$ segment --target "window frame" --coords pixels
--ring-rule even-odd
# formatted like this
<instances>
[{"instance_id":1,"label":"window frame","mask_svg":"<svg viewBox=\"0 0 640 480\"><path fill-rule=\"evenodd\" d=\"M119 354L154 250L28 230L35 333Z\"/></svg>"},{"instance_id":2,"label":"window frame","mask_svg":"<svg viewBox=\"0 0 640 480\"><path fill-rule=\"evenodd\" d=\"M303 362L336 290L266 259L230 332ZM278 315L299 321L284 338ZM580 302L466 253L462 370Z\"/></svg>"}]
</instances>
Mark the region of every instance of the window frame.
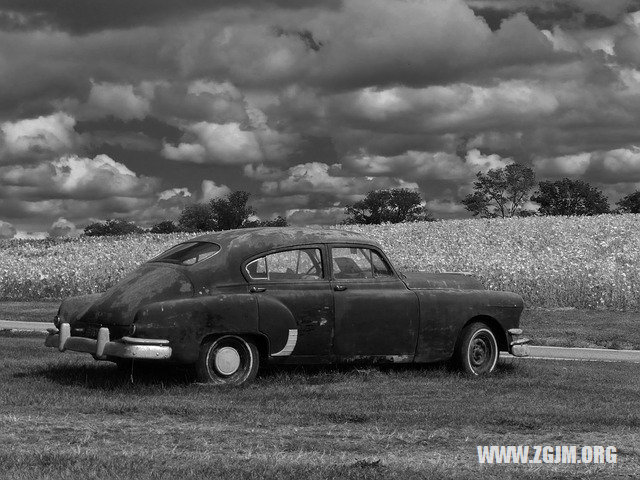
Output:
<instances>
[{"instance_id":1,"label":"window frame","mask_svg":"<svg viewBox=\"0 0 640 480\"><path fill-rule=\"evenodd\" d=\"M281 247L256 254L249 257L241 263L241 274L249 284L267 283L268 284L299 283L297 282L310 283L329 282L327 259L327 251L324 244L310 244L308 245L297 245ZM322 269L322 277L317 279L310 278L306 279L281 279L271 280L267 278L252 278L247 269L247 266L254 261L267 256L279 253L300 250L313 250L311 249L320 250L320 265Z\"/></svg>"},{"instance_id":2,"label":"window frame","mask_svg":"<svg viewBox=\"0 0 640 480\"><path fill-rule=\"evenodd\" d=\"M331 281L338 282L383 282L396 281L400 279L398 274L393 265L381 249L373 245L363 244L336 243L334 244L328 244L328 256L327 260L329 264L330 268L329 272ZM391 275L366 278L336 278L333 266L333 251L337 248L349 248L366 249L371 251L377 253L386 265L391 273Z\"/></svg>"}]
</instances>

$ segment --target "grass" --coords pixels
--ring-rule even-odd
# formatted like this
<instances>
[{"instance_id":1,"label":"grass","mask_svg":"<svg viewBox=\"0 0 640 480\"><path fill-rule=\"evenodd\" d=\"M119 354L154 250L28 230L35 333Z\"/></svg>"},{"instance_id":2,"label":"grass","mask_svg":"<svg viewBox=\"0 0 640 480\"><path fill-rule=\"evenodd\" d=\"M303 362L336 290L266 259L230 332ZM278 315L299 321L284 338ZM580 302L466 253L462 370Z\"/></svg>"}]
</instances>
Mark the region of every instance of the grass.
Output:
<instances>
[{"instance_id":1,"label":"grass","mask_svg":"<svg viewBox=\"0 0 640 480\"><path fill-rule=\"evenodd\" d=\"M472 378L448 371L445 367L370 369L276 369L262 373L255 383L243 388L216 389L191 383L190 372L180 369L134 369L132 375L122 375L110 364L96 363L88 355L64 354L42 347L42 338L0 336L0 461L3 479L81 478L297 478L428 478L570 478L639 477L640 463L640 366L632 364L526 361L501 366L491 378ZM476 445L494 444L553 445L614 445L619 448L618 465L568 465L482 466L477 464Z\"/></svg>"},{"instance_id":2,"label":"grass","mask_svg":"<svg viewBox=\"0 0 640 480\"><path fill-rule=\"evenodd\" d=\"M640 329L638 325L640 314L632 312L620 312L601 310L577 309L530 309L524 311L521 321L521 327L532 340L534 345L540 345L570 347L599 348L640 350Z\"/></svg>"},{"instance_id":3,"label":"grass","mask_svg":"<svg viewBox=\"0 0 640 480\"><path fill-rule=\"evenodd\" d=\"M57 312L60 305L60 301L43 301L17 302L0 302L0 320L13 321L27 321L52 323L53 319Z\"/></svg>"},{"instance_id":4,"label":"grass","mask_svg":"<svg viewBox=\"0 0 640 480\"><path fill-rule=\"evenodd\" d=\"M637 313L581 309L529 309L524 311L521 322L521 326L528 337L532 339L534 345L623 349L640 350L640 332ZM60 302L0 302L0 320L16 320L45 322L50 323L58 308Z\"/></svg>"}]
</instances>

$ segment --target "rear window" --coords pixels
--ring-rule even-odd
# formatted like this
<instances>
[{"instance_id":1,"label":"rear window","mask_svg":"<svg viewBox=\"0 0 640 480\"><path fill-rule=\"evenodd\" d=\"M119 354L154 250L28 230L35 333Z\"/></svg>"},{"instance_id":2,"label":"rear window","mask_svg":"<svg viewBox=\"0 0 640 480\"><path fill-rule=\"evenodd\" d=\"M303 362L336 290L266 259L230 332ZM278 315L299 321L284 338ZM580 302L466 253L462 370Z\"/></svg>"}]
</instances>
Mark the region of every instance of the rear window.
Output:
<instances>
[{"instance_id":1,"label":"rear window","mask_svg":"<svg viewBox=\"0 0 640 480\"><path fill-rule=\"evenodd\" d=\"M215 243L205 242L187 242L174 246L157 257L151 260L151 262L157 262L170 263L182 265L192 265L210 258L220 251L221 247Z\"/></svg>"}]
</instances>

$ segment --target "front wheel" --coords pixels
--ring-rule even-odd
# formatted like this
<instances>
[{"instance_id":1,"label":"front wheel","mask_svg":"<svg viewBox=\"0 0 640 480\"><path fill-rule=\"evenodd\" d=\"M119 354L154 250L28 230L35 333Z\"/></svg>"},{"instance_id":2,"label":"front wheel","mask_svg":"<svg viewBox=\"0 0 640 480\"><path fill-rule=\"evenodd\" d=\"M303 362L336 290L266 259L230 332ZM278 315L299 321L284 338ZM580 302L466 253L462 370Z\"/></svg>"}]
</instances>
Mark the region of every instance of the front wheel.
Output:
<instances>
[{"instance_id":1,"label":"front wheel","mask_svg":"<svg viewBox=\"0 0 640 480\"><path fill-rule=\"evenodd\" d=\"M489 327L480 321L469 325L463 329L456 352L456 356L459 364L465 372L474 375L482 375L491 373L495 368L499 355L499 350L495 336Z\"/></svg>"},{"instance_id":2,"label":"front wheel","mask_svg":"<svg viewBox=\"0 0 640 480\"><path fill-rule=\"evenodd\" d=\"M196 366L196 374L199 382L220 385L241 385L254 379L257 373L259 365L259 354L256 346L251 342L240 337L228 335L204 342L200 350L200 354Z\"/></svg>"}]
</instances>

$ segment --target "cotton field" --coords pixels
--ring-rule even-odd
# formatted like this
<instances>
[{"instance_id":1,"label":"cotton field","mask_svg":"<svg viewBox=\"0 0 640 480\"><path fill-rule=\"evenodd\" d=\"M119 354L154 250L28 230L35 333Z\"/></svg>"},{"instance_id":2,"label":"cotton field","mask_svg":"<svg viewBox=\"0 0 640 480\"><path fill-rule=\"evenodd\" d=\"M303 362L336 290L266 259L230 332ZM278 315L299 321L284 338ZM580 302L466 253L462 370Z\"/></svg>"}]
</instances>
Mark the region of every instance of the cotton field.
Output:
<instances>
[{"instance_id":1,"label":"cotton field","mask_svg":"<svg viewBox=\"0 0 640 480\"><path fill-rule=\"evenodd\" d=\"M345 228L366 234L380 242L396 267L401 270L446 271L461 271L475 273L488 289L511 290L522 295L530 307L571 307L640 310L640 215L604 215L595 217L550 217L511 219L481 219L373 226L350 226ZM0 242L0 298L6 300L22 300L65 297L71 295L103 291L138 265L171 245L192 237L188 234L146 235L125 237L98 237L67 240L13 240Z\"/></svg>"}]
</instances>

